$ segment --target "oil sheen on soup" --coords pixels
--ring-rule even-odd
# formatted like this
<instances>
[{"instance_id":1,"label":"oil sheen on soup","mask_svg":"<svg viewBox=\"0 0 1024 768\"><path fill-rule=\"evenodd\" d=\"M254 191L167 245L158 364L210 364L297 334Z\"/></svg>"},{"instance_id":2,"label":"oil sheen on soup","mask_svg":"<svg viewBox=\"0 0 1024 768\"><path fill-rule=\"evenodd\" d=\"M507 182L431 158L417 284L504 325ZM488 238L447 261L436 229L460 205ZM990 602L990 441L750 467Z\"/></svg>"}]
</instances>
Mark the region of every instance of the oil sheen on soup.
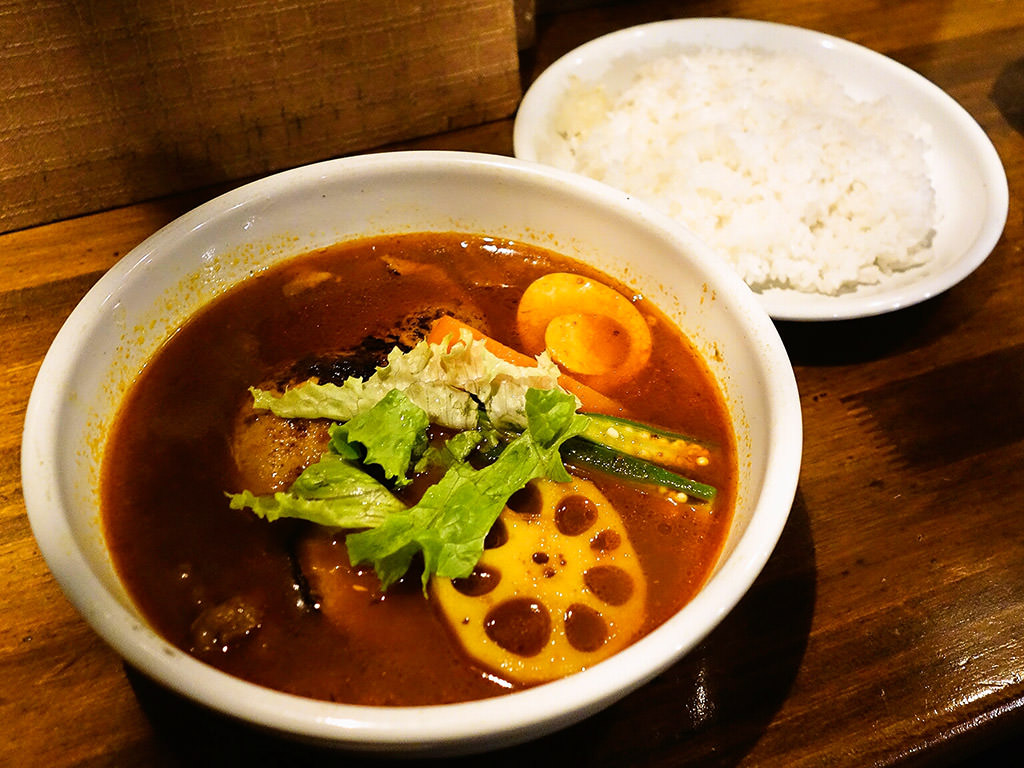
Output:
<instances>
[{"instance_id":1,"label":"oil sheen on soup","mask_svg":"<svg viewBox=\"0 0 1024 768\"><path fill-rule=\"evenodd\" d=\"M170 337L132 384L111 429L102 464L103 525L119 574L148 622L173 644L232 675L282 691L332 701L373 705L419 705L475 700L535 685L591 667L663 623L699 590L722 547L735 501L736 457L729 412L706 366L680 331L642 295L577 261L539 247L477 235L433 232L371 238L331 246L262 271L209 304Z\"/></svg>"}]
</instances>

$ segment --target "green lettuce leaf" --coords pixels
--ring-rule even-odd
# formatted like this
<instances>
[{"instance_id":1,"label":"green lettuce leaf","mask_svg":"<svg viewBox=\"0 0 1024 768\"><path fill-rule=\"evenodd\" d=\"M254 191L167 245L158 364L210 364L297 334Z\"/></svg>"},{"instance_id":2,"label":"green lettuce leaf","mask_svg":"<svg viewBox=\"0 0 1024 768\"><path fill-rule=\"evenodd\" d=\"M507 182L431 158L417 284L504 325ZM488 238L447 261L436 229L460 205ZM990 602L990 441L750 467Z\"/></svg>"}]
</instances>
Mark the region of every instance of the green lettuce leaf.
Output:
<instances>
[{"instance_id":1,"label":"green lettuce leaf","mask_svg":"<svg viewBox=\"0 0 1024 768\"><path fill-rule=\"evenodd\" d=\"M411 482L408 472L413 460L421 455L427 446L427 432L430 422L425 412L417 406L400 390L393 389L371 408L340 425L336 425L331 428L332 445L336 451L345 455L354 442L362 445L365 450L364 464L381 466L386 477L399 488Z\"/></svg>"},{"instance_id":2,"label":"green lettuce leaf","mask_svg":"<svg viewBox=\"0 0 1024 768\"><path fill-rule=\"evenodd\" d=\"M447 440L443 446L439 448L429 446L413 469L417 472L425 472L429 466L451 467L454 463L465 461L475 448L485 441L482 432L471 430L457 433Z\"/></svg>"},{"instance_id":3,"label":"green lettuce leaf","mask_svg":"<svg viewBox=\"0 0 1024 768\"><path fill-rule=\"evenodd\" d=\"M573 396L556 389L546 390L529 389L525 394L526 430L510 442L495 462L481 469L475 469L464 461L453 463L439 482L428 489L418 504L406 510L390 514L379 527L348 536L346 542L351 563L372 563L384 589L405 574L415 554L422 553L424 561L423 582L424 590L431 575L449 578L467 577L483 553L484 539L511 495L535 478L542 477L563 481L570 479L560 459L559 448L564 441L580 433L588 423L587 417L575 413L576 403Z\"/></svg>"},{"instance_id":4,"label":"green lettuce leaf","mask_svg":"<svg viewBox=\"0 0 1024 768\"><path fill-rule=\"evenodd\" d=\"M286 491L257 496L249 491L228 495L231 509L249 508L257 515L270 521L284 517L304 519L321 525L346 528L365 528L379 526L391 515L406 509L405 505L383 485L350 461L335 453L329 451L318 462L307 467Z\"/></svg>"}]
</instances>

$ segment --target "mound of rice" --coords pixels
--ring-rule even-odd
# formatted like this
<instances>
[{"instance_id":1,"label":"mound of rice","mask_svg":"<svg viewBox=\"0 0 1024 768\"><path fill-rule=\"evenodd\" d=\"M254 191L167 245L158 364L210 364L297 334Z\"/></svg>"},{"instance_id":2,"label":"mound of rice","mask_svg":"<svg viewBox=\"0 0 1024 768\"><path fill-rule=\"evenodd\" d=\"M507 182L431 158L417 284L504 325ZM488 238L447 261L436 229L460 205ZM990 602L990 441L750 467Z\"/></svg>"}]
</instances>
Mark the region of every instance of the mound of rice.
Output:
<instances>
[{"instance_id":1,"label":"mound of rice","mask_svg":"<svg viewBox=\"0 0 1024 768\"><path fill-rule=\"evenodd\" d=\"M883 280L888 275L922 265L931 258L936 214L934 191L929 180L924 129L885 101L865 103L848 96L837 82L800 57L752 50L703 49L656 59L640 68L627 88L615 95L582 83L564 107L557 126L569 149L556 164L612 185L649 202L685 224L732 264L753 290L779 287L834 295Z\"/></svg>"}]
</instances>

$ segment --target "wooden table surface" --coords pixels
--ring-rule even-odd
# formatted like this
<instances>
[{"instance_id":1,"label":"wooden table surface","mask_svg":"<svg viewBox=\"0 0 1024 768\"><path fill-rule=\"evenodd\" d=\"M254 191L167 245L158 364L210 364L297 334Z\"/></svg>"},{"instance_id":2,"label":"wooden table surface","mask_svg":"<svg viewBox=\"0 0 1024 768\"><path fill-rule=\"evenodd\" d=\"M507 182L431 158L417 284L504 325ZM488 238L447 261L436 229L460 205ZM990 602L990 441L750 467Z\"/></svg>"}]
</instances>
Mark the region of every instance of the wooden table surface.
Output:
<instances>
[{"instance_id":1,"label":"wooden table surface","mask_svg":"<svg viewBox=\"0 0 1024 768\"><path fill-rule=\"evenodd\" d=\"M704 2L641 2L565 10L539 17L535 46L521 57L526 84L557 56L592 37L635 23L682 16L743 16L796 24L836 34L883 52L928 77L957 99L985 129L1002 157L1010 184L1010 213L1003 238L986 262L961 284L921 305L874 319L822 324L779 324L797 375L805 418L804 467L791 517L774 554L749 594L702 645L655 681L593 718L546 739L485 758L500 764L716 766L948 765L1024 731L1024 218L1024 3L1008 0L915 0L908 2L780 0L711 0ZM75 613L48 572L31 535L20 487L19 450L25 408L40 361L67 314L105 270L157 228L214 193L210 191L142 204L0 236L0 372L0 757L0 766L350 765L360 760L274 740L205 713L128 670ZM511 153L510 120L402 145Z\"/></svg>"}]
</instances>

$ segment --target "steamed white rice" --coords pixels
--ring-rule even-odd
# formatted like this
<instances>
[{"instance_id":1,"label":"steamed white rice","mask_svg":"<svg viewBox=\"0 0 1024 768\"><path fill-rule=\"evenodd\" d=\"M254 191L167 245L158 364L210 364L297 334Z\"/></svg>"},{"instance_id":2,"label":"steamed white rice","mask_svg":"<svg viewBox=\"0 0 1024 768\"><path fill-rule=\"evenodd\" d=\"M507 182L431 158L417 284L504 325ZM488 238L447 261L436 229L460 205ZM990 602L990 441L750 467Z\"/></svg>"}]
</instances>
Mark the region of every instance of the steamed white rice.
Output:
<instances>
[{"instance_id":1,"label":"steamed white rice","mask_svg":"<svg viewBox=\"0 0 1024 768\"><path fill-rule=\"evenodd\" d=\"M582 83L561 114L558 127L568 150L556 164L605 182L648 201L685 224L730 262L754 290L780 287L834 295L883 280L888 275L922 265L931 258L936 219L935 195L928 176L926 130L887 101L861 102L846 94L839 83L800 57L749 50L703 49L657 59L640 68L630 84L618 95Z\"/></svg>"}]
</instances>

